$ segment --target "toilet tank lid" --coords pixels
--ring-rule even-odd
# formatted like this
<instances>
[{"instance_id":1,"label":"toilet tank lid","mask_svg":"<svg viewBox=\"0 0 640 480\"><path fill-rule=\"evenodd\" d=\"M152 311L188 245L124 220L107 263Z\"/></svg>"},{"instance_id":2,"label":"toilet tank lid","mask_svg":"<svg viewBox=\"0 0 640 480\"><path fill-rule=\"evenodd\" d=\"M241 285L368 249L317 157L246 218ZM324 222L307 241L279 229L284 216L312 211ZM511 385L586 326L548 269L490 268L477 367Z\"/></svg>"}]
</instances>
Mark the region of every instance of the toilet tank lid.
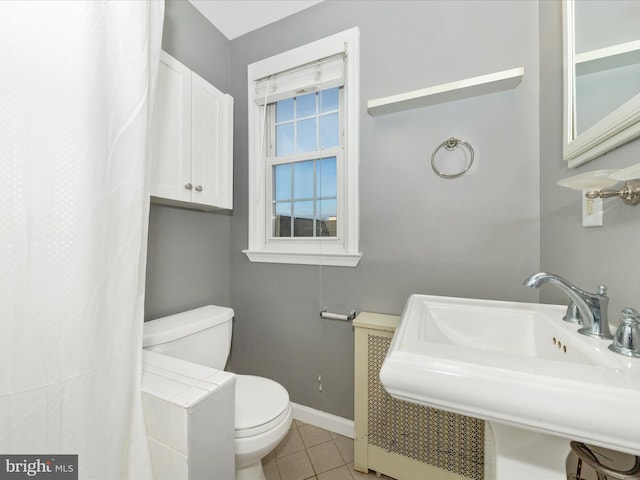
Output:
<instances>
[{"instance_id":1,"label":"toilet tank lid","mask_svg":"<svg viewBox=\"0 0 640 480\"><path fill-rule=\"evenodd\" d=\"M232 308L210 305L148 321L144 323L143 334L143 347L147 347L164 343L175 340L216 325L229 321L233 318L234 312Z\"/></svg>"}]
</instances>

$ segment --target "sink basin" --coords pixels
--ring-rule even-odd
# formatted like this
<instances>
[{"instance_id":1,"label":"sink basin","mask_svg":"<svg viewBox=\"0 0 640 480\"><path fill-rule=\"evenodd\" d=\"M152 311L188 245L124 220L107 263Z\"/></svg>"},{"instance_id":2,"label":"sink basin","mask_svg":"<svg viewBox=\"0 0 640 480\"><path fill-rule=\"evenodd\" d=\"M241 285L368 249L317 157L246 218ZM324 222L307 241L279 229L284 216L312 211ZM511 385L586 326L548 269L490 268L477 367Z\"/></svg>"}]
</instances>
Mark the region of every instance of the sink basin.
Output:
<instances>
[{"instance_id":1,"label":"sink basin","mask_svg":"<svg viewBox=\"0 0 640 480\"><path fill-rule=\"evenodd\" d=\"M421 341L442 344L476 350L568 362L573 362L597 365L596 361L589 355L589 348L585 349L579 342L573 342L569 338L569 345L563 342L567 335L556 328L557 317L564 312L565 307L550 306L530 304L513 304L465 299L423 297L421 301L413 302L419 305L421 320L415 324L419 329L417 336Z\"/></svg>"},{"instance_id":2,"label":"sink basin","mask_svg":"<svg viewBox=\"0 0 640 480\"><path fill-rule=\"evenodd\" d=\"M609 341L578 334L579 326L562 321L567 306L535 304L420 295L413 295L408 299L380 374L381 381L387 391L396 398L508 425L640 455L640 359L626 357L608 350Z\"/></svg>"}]
</instances>

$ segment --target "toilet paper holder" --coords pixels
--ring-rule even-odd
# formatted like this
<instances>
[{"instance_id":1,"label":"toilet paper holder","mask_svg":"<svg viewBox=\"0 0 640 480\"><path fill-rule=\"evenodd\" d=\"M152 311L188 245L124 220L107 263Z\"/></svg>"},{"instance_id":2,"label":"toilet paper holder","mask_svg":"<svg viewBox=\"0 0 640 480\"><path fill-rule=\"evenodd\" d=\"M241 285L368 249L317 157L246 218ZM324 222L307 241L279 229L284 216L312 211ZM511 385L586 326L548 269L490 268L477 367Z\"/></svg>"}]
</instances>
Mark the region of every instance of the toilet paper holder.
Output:
<instances>
[{"instance_id":1,"label":"toilet paper holder","mask_svg":"<svg viewBox=\"0 0 640 480\"><path fill-rule=\"evenodd\" d=\"M328 312L327 306L323 306L321 310L320 315L322 318L335 320L346 321L350 321L354 320L356 316L356 310L351 310L348 315L339 314L333 313Z\"/></svg>"}]
</instances>

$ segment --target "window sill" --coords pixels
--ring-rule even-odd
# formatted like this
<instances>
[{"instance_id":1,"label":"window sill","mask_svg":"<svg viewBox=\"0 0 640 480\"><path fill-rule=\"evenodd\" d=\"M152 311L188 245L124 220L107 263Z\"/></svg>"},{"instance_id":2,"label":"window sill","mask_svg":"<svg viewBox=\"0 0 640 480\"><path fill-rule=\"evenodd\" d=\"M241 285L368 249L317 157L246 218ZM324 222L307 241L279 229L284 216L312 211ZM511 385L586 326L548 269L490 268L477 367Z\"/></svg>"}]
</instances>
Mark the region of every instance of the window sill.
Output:
<instances>
[{"instance_id":1,"label":"window sill","mask_svg":"<svg viewBox=\"0 0 640 480\"><path fill-rule=\"evenodd\" d=\"M298 253L290 252L282 252L259 250L242 250L251 262L293 264L314 265L333 266L356 267L363 253L318 253L302 252Z\"/></svg>"}]
</instances>

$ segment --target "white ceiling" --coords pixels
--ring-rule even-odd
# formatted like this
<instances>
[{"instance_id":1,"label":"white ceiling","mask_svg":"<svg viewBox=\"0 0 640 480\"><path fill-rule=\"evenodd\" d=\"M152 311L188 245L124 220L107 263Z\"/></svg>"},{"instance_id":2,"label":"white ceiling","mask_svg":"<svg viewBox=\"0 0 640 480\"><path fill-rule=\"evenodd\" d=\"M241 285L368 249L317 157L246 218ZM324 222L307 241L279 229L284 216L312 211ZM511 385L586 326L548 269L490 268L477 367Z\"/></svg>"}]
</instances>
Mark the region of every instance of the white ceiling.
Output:
<instances>
[{"instance_id":1,"label":"white ceiling","mask_svg":"<svg viewBox=\"0 0 640 480\"><path fill-rule=\"evenodd\" d=\"M230 40L291 15L319 3L324 0L189 0L200 12Z\"/></svg>"}]
</instances>

